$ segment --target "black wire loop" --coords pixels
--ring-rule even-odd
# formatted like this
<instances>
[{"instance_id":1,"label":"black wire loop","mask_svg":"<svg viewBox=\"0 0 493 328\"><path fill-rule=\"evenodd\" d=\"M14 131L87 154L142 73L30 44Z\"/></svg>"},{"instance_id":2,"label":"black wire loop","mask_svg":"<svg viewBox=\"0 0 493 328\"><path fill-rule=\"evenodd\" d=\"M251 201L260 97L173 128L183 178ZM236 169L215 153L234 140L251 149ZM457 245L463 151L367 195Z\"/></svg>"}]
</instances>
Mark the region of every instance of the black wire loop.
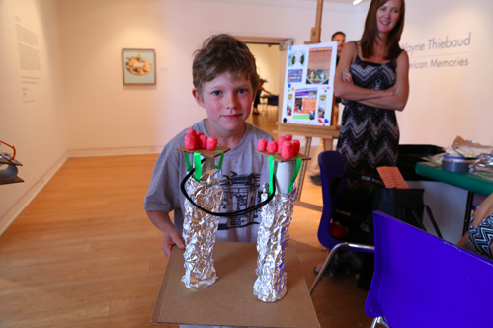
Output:
<instances>
[{"instance_id":1,"label":"black wire loop","mask_svg":"<svg viewBox=\"0 0 493 328\"><path fill-rule=\"evenodd\" d=\"M273 193L263 202L254 206L241 210L234 212L221 213L219 212L212 212L194 203L187 193L185 187L186 182L192 175L195 171L194 167L188 174L181 182L180 188L185 197L191 204L205 212L209 214L221 217L230 217L245 214L258 209L268 204L274 197L276 193L276 186L275 182L273 188ZM274 181L275 181L275 173L274 175Z\"/></svg>"}]
</instances>

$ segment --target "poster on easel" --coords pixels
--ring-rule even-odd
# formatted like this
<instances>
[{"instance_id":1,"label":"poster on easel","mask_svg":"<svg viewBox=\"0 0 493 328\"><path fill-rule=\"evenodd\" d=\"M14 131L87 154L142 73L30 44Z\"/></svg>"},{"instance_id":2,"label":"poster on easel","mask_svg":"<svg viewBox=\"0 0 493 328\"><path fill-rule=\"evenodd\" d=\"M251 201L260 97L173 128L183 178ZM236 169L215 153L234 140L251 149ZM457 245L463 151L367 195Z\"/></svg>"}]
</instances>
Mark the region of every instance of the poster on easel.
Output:
<instances>
[{"instance_id":1,"label":"poster on easel","mask_svg":"<svg viewBox=\"0 0 493 328\"><path fill-rule=\"evenodd\" d=\"M331 125L331 118L334 87L334 77L336 65L337 49L337 42L324 42L315 44L293 45L288 48L288 54L286 72L286 76L282 114L282 123L289 123L308 124L317 125Z\"/></svg>"}]
</instances>

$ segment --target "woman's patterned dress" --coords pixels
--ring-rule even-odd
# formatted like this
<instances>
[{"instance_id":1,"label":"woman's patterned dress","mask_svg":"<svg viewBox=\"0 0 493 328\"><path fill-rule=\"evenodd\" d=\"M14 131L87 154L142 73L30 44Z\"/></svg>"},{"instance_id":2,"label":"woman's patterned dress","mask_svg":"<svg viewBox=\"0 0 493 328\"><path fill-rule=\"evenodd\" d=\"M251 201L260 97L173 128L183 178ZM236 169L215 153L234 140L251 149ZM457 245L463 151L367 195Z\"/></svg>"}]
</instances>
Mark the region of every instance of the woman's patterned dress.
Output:
<instances>
[{"instance_id":1,"label":"woman's patterned dress","mask_svg":"<svg viewBox=\"0 0 493 328\"><path fill-rule=\"evenodd\" d=\"M399 138L399 130L394 110L388 110L370 107L354 101L342 100L345 105L342 117L341 129L338 142L337 149L341 154L344 160L346 170L375 175L379 176L376 168L380 166L397 166L397 162ZM357 56L349 68L355 85L368 89L385 90L395 85L396 79L396 58L383 64L364 61L359 57L357 45L356 46ZM342 251L337 253L327 269L326 274L333 276L344 274L352 275L360 272L362 264L362 257L361 253L350 251ZM373 184L348 180L349 188L362 197L369 197L375 188ZM366 229L370 228L366 222Z\"/></svg>"},{"instance_id":2,"label":"woman's patterned dress","mask_svg":"<svg viewBox=\"0 0 493 328\"><path fill-rule=\"evenodd\" d=\"M346 170L378 175L376 168L380 166L397 166L399 135L399 130L394 110L388 110L370 107L354 101L343 101L345 107L343 112L340 135L338 141L337 150L341 153L345 163ZM364 88L378 90L385 90L395 85L396 79L396 66L395 59L383 64L368 62L361 59L358 54L349 68L355 85Z\"/></svg>"}]
</instances>

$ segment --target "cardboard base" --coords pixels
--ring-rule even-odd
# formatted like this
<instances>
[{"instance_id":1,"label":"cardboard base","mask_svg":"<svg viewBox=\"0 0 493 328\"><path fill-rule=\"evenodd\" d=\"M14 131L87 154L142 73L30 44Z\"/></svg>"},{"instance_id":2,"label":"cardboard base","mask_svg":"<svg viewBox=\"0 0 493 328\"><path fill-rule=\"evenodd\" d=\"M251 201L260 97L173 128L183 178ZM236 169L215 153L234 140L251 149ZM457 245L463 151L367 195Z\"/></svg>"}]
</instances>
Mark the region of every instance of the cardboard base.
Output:
<instances>
[{"instance_id":1,"label":"cardboard base","mask_svg":"<svg viewBox=\"0 0 493 328\"><path fill-rule=\"evenodd\" d=\"M287 159L283 158L281 153L278 153L280 152L274 154L267 151L262 151L256 150L256 152L262 155L267 157L275 155L279 155L276 157L274 157L274 161L281 162L295 161L298 159L296 158L301 158L303 161L312 159L310 158L312 157L300 153L297 155Z\"/></svg>"},{"instance_id":2,"label":"cardboard base","mask_svg":"<svg viewBox=\"0 0 493 328\"><path fill-rule=\"evenodd\" d=\"M182 146L177 148L174 150L180 151L186 153L193 154L197 152L206 157L214 158L220 156L220 153L214 151L214 150L200 149L196 149L190 150L185 147L186 146ZM225 153L231 150L230 148L225 147L217 146L215 150L223 151Z\"/></svg>"},{"instance_id":3,"label":"cardboard base","mask_svg":"<svg viewBox=\"0 0 493 328\"><path fill-rule=\"evenodd\" d=\"M257 257L256 243L240 243L216 242L214 248L214 259L216 272L219 278L214 285L204 289L187 289L181 279L185 272L184 265L183 250L173 246L171 254L151 319L151 321L158 323L193 325L248 327L265 327L316 328L320 327L300 266L293 243L288 245L286 253L286 271L288 275L288 292L284 298L275 302L267 303L260 300L253 293L253 287L257 277L255 273Z\"/></svg>"}]
</instances>

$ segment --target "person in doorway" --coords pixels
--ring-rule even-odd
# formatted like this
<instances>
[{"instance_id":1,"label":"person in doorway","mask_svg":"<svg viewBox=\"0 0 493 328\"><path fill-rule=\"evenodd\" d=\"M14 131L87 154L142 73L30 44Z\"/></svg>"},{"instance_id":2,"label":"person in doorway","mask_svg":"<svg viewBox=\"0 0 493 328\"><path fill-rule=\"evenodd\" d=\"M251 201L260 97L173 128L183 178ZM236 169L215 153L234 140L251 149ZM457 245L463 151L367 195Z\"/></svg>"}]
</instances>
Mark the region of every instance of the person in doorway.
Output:
<instances>
[{"instance_id":1,"label":"person in doorway","mask_svg":"<svg viewBox=\"0 0 493 328\"><path fill-rule=\"evenodd\" d=\"M268 91L263 87L264 83L267 83L268 81L264 79L261 78L259 83L259 87L257 89L254 102L252 115L260 115L260 113L258 109L258 105L260 104L260 99L262 91L263 92L267 93L270 95L272 95L272 93Z\"/></svg>"},{"instance_id":2,"label":"person in doorway","mask_svg":"<svg viewBox=\"0 0 493 328\"><path fill-rule=\"evenodd\" d=\"M340 64L339 63L341 53L343 48L346 41L346 36L344 32L338 31L339 32L335 32L332 36L332 41L336 41L338 43L337 48L337 56L336 65Z\"/></svg>"},{"instance_id":3,"label":"person in doorway","mask_svg":"<svg viewBox=\"0 0 493 328\"><path fill-rule=\"evenodd\" d=\"M316 185L321 186L321 179L320 172L317 159L319 154L324 150L323 140L321 139L316 151L316 153L313 158L310 165L309 172L310 180ZM337 54L336 67L339 62L340 54L345 43L346 37L345 32L338 31L333 34L331 40L337 42ZM334 124L337 124L337 120L339 116L339 105L341 102L341 98L335 97L334 99L332 111L332 120ZM329 78L326 75L325 78Z\"/></svg>"},{"instance_id":4,"label":"person in doorway","mask_svg":"<svg viewBox=\"0 0 493 328\"><path fill-rule=\"evenodd\" d=\"M335 95L342 98L345 105L337 148L343 158L346 171L354 171L378 176L376 168L380 166L396 166L399 140L399 132L395 112L404 110L409 94L409 60L407 52L399 47L399 42L404 26L405 0L372 0L366 21L363 35L360 41L346 43L342 50L335 76ZM362 263L359 253L353 252L345 252L338 255L328 268L328 273L344 272L348 274L359 274ZM357 181L348 184L350 190L366 197L371 197L373 189L367 185ZM337 263L354 263L349 266L337 266ZM320 264L315 271L322 269ZM359 286L365 289L370 286Z\"/></svg>"},{"instance_id":5,"label":"person in doorway","mask_svg":"<svg viewBox=\"0 0 493 328\"><path fill-rule=\"evenodd\" d=\"M337 47L337 51L336 68L339 63L341 53L343 48L346 41L346 37L344 33L340 31L337 32L332 35L332 41L337 41L338 45ZM341 98L339 97L335 97L335 101L337 109L337 113L336 117L338 118L339 109L339 105L341 102Z\"/></svg>"}]
</instances>

